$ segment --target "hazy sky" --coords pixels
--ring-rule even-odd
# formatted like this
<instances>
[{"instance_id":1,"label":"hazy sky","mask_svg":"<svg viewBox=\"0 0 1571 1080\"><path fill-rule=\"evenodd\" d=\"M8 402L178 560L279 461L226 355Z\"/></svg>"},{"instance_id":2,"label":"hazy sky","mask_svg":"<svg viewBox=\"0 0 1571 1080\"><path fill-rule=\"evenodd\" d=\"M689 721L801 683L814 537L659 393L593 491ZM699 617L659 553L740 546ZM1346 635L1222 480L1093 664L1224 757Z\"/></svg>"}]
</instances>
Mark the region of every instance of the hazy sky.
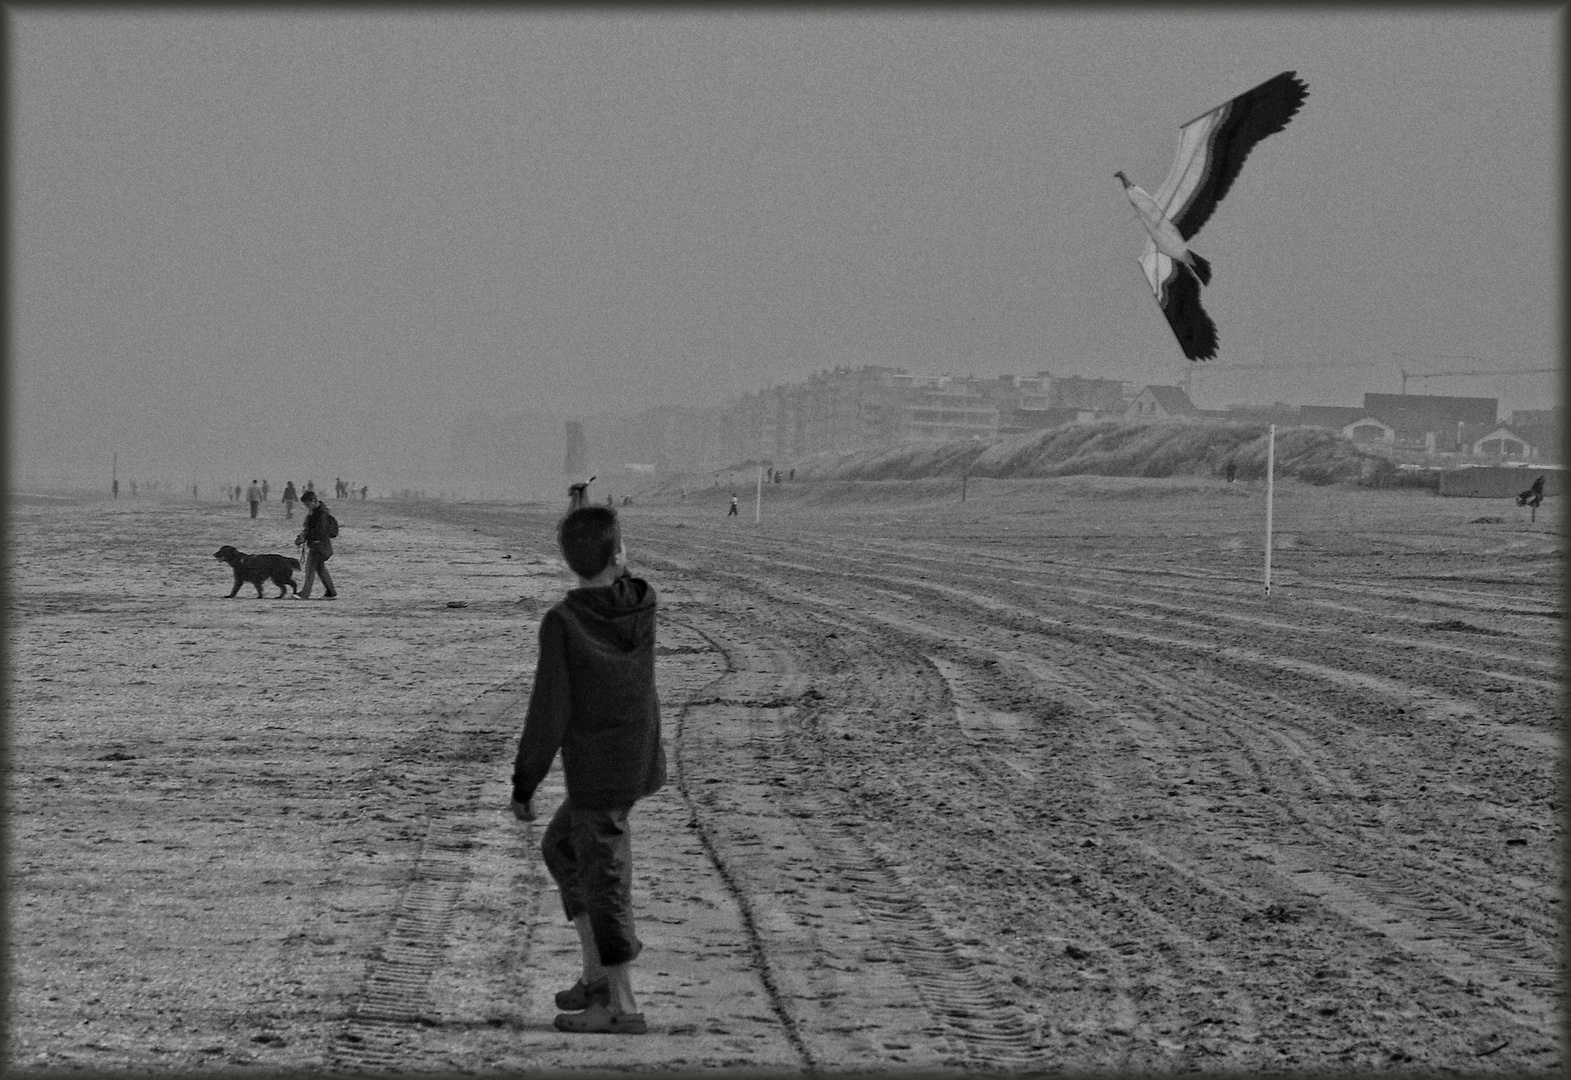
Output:
<instances>
[{"instance_id":1,"label":"hazy sky","mask_svg":"<svg viewBox=\"0 0 1571 1080\"><path fill-rule=\"evenodd\" d=\"M1396 391L1397 353L1411 370L1544 368L1558 364L1561 16L1547 11L1105 13L1073 10L663 11L140 11L10 10L13 469L38 473L96 472L112 451L183 468L292 471L301 446L335 456L325 471L366 474L398 444L428 438L441 410L527 411L557 418L723 399L840 364L883 363L923 372L1077 374L1173 384L1187 367L1136 263L1144 235L1112 171L1153 190L1166 175L1181 123L1285 69L1297 69L1311 96L1286 130L1262 143L1194 245L1216 268L1204 302L1220 327L1221 351L1194 383L1203 406L1252 399L1356 405L1363 390ZM1431 392L1500 396L1505 409L1557 402L1555 376L1431 380ZM1271 380L1233 364L1285 365Z\"/></svg>"}]
</instances>

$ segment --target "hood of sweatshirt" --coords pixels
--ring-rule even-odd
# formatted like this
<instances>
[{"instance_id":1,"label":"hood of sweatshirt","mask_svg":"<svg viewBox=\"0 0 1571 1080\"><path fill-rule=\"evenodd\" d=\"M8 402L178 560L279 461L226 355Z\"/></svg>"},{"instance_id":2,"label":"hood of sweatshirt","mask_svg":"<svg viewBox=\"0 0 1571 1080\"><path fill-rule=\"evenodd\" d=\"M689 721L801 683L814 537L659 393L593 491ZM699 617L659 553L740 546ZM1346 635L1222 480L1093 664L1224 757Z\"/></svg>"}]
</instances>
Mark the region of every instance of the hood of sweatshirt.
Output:
<instances>
[{"instance_id":1,"label":"hood of sweatshirt","mask_svg":"<svg viewBox=\"0 0 1571 1080\"><path fill-rule=\"evenodd\" d=\"M652 642L655 631L656 605L655 591L646 581L625 574L608 585L576 588L566 593L565 602L585 633L620 651L629 652Z\"/></svg>"}]
</instances>

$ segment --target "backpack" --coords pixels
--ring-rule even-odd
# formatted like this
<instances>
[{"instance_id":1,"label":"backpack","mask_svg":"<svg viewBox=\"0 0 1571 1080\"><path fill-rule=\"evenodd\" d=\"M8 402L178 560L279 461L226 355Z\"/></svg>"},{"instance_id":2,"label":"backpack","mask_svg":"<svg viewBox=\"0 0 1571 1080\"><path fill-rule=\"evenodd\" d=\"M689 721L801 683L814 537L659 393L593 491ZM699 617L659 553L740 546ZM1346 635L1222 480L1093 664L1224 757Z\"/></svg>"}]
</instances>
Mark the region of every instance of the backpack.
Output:
<instances>
[{"instance_id":1,"label":"backpack","mask_svg":"<svg viewBox=\"0 0 1571 1080\"><path fill-rule=\"evenodd\" d=\"M323 527L325 536L329 538L336 538L339 534L339 527L335 517L324 508L323 513L324 518Z\"/></svg>"}]
</instances>

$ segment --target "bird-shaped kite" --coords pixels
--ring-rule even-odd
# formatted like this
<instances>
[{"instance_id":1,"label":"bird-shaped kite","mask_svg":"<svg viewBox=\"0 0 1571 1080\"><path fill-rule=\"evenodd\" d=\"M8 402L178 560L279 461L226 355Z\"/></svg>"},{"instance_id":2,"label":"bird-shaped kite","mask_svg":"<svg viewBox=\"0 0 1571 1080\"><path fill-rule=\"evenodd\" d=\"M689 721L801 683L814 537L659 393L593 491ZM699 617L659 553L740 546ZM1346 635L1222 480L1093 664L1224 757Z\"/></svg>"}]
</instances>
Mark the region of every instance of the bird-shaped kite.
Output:
<instances>
[{"instance_id":1,"label":"bird-shaped kite","mask_svg":"<svg viewBox=\"0 0 1571 1080\"><path fill-rule=\"evenodd\" d=\"M1288 70L1181 126L1178 151L1166 178L1153 196L1130 182L1122 171L1115 172L1150 237L1139 261L1152 289L1187 358L1198 361L1216 356L1217 327L1200 305L1200 284L1209 285L1212 276L1210 263L1188 247L1187 241L1198 233L1232 185L1250 151L1259 141L1283 129L1307 97L1307 85Z\"/></svg>"}]
</instances>

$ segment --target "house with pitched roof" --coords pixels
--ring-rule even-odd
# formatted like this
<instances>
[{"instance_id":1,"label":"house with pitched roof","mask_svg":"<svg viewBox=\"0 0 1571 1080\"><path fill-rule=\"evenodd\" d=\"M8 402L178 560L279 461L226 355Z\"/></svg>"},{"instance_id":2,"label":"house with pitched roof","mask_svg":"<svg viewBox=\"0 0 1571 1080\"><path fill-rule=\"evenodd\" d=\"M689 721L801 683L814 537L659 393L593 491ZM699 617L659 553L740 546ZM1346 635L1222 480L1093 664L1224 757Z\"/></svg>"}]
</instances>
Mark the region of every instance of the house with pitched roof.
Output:
<instances>
[{"instance_id":1,"label":"house with pitched roof","mask_svg":"<svg viewBox=\"0 0 1571 1080\"><path fill-rule=\"evenodd\" d=\"M1501 458L1511 458L1528 462L1539 456L1537 447L1511 425L1499 425L1485 430L1482 426L1464 431L1467 452L1477 456Z\"/></svg>"},{"instance_id":2,"label":"house with pitched roof","mask_svg":"<svg viewBox=\"0 0 1571 1080\"><path fill-rule=\"evenodd\" d=\"M1299 424L1328 428L1337 431L1354 443L1366 445L1377 443L1389 445L1395 442L1396 429L1373 415L1367 409L1360 407L1305 405L1299 408Z\"/></svg>"},{"instance_id":3,"label":"house with pitched roof","mask_svg":"<svg viewBox=\"0 0 1571 1080\"><path fill-rule=\"evenodd\" d=\"M1161 419L1177 417L1198 417L1206 414L1196 406L1180 386L1147 385L1130 401L1123 413L1123 419Z\"/></svg>"},{"instance_id":4,"label":"house with pitched roof","mask_svg":"<svg viewBox=\"0 0 1571 1080\"><path fill-rule=\"evenodd\" d=\"M1365 393L1364 410L1375 420L1394 431L1390 444L1396 449L1421 450L1432 452L1457 452L1466 450L1465 431L1469 425L1481 425L1491 429L1498 424L1498 399L1431 395L1385 394Z\"/></svg>"},{"instance_id":5,"label":"house with pitched roof","mask_svg":"<svg viewBox=\"0 0 1571 1080\"><path fill-rule=\"evenodd\" d=\"M1303 405L1299 411L1300 423L1335 429L1357 444L1384 444L1394 449L1436 452L1469 452L1470 445L1484 439L1498 426L1498 399L1419 395L1365 393L1362 407Z\"/></svg>"},{"instance_id":6,"label":"house with pitched roof","mask_svg":"<svg viewBox=\"0 0 1571 1080\"><path fill-rule=\"evenodd\" d=\"M1563 408L1558 407L1548 409L1532 410L1519 409L1512 412L1509 423L1510 430L1530 445L1533 451L1529 459L1556 463L1562 459L1564 448Z\"/></svg>"}]
</instances>

